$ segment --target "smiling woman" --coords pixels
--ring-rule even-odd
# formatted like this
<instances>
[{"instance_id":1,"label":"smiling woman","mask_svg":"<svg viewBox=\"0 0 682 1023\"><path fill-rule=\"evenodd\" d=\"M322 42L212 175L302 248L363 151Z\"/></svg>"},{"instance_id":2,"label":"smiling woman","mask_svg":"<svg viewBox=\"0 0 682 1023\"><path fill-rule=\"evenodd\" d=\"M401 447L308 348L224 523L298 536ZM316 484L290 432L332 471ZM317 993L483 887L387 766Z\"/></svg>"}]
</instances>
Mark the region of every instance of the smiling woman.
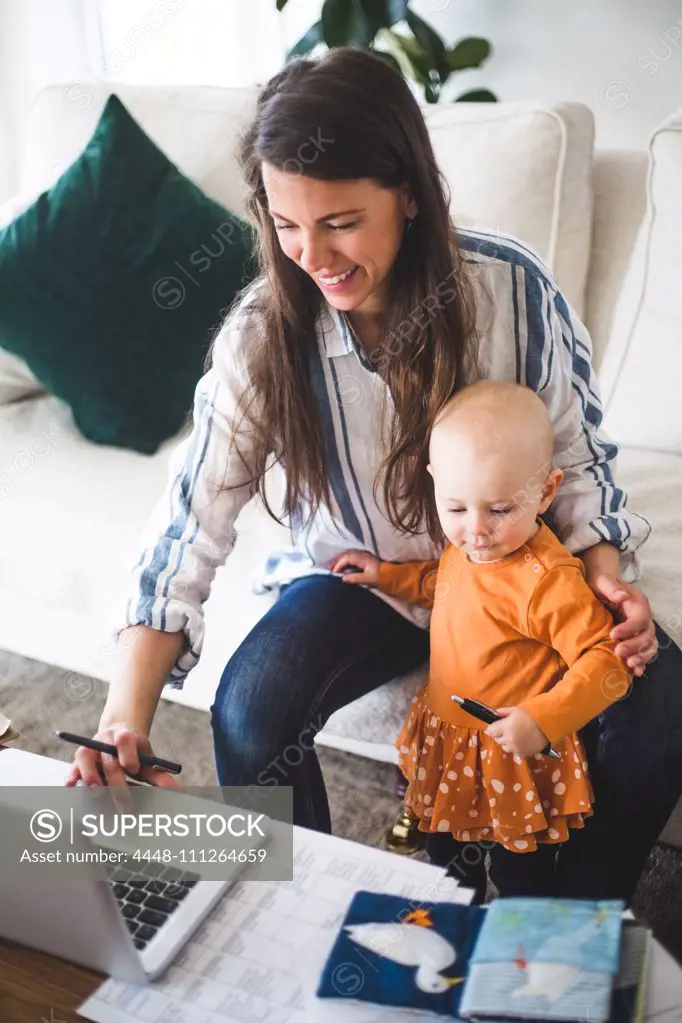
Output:
<instances>
[{"instance_id":1,"label":"smiling woman","mask_svg":"<svg viewBox=\"0 0 682 1023\"><path fill-rule=\"evenodd\" d=\"M521 240L485 230L457 230L449 214L449 197L420 108L405 80L372 53L337 47L318 60L293 60L266 84L240 147L249 216L258 233L259 275L240 297L216 338L205 375L196 388L193 434L172 459L168 489L149 523L148 541L134 571L115 672L97 738L116 745L119 756L102 762L109 782L124 783L123 769L139 771L138 751L150 752L149 731L164 683L180 687L202 653L204 605L215 573L235 546L237 514L257 491L268 505L265 473L275 460L285 468L283 508L270 511L291 526L292 545L268 556L263 580L279 597L229 660L217 687L211 718L220 785L290 785L296 824L330 831L329 809L313 738L336 709L423 663L429 657L428 610L329 570L351 548L382 562L426 562L437 559L444 544L428 465L430 428L450 399L476 380L509 381L534 391L554 427L553 467L561 484L550 508L554 541L582 559L586 583L601 601L623 613L610 638L629 672L649 676L580 732L587 749L598 812L562 847L557 885L564 895L630 898L644 860L677 801L682 779L682 653L652 620L647 599L635 586L638 549L651 531L613 479L617 446L603 433L599 388L590 363L590 339L543 262ZM532 485L505 478L505 492L462 469L445 496L468 508L465 524L475 541L489 542L498 526L482 516L483 500L499 513ZM98 784L98 754L79 747L70 780ZM493 406L497 427L506 431L504 408ZM161 785L168 776L157 771L147 779ZM513 465L526 467L517 446ZM512 514L504 530L517 528Z\"/></svg>"},{"instance_id":2,"label":"smiling woman","mask_svg":"<svg viewBox=\"0 0 682 1023\"><path fill-rule=\"evenodd\" d=\"M259 99L257 116L244 138L240 155L250 193L248 207L259 226L262 260L273 272L260 304L269 349L255 350L249 373L259 399L259 415L249 417L263 463L272 450L286 450L287 473L286 510L290 514L300 506L305 482L311 513L329 500L329 478L323 463L321 431L300 431L300 416L313 423L316 417L312 378L300 358L303 348L315 346L315 326L326 300L364 353L378 361L387 340L419 354L408 382L402 359L382 359L382 369L395 411L389 427L393 440L385 455L384 499L396 527L419 528L425 512L434 534L438 527L425 474L428 423L450 394L453 382L474 374L473 303L454 226L450 219L445 181L435 161L423 116L405 81L380 59L358 50L338 48L319 61L295 61L271 79ZM426 347L423 328L411 319L425 297L437 295L449 278L448 296L431 307ZM324 138L314 162L300 162L301 139ZM281 358L272 359L273 345L280 350Z\"/></svg>"}]
</instances>

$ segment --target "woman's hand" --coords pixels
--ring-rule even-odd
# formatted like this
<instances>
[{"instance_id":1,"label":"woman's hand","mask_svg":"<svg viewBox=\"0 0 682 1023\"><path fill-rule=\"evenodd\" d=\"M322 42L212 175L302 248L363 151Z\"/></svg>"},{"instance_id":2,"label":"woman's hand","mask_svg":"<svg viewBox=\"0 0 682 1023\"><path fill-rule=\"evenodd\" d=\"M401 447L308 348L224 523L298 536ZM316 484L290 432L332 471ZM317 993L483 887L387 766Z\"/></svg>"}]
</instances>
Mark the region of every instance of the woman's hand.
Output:
<instances>
[{"instance_id":1,"label":"woman's hand","mask_svg":"<svg viewBox=\"0 0 682 1023\"><path fill-rule=\"evenodd\" d=\"M350 550L332 559L328 566L331 571L338 574L345 568L349 567L354 570L342 576L343 583L358 583L371 586L378 586L381 560L368 552L359 550Z\"/></svg>"},{"instance_id":2,"label":"woman's hand","mask_svg":"<svg viewBox=\"0 0 682 1023\"><path fill-rule=\"evenodd\" d=\"M618 622L610 633L612 639L618 641L615 650L616 655L622 659L628 669L636 676L640 676L644 673L645 665L657 655L658 647L649 601L641 591L617 577L613 577L602 572L591 575L588 571L586 575L587 583L600 600L614 615Z\"/></svg>"},{"instance_id":3,"label":"woman's hand","mask_svg":"<svg viewBox=\"0 0 682 1023\"><path fill-rule=\"evenodd\" d=\"M502 748L504 752L510 753L523 757L528 757L540 752L548 745L548 739L530 715L519 707L496 708L496 713L501 716L502 720L491 723L485 731L487 735L494 739Z\"/></svg>"},{"instance_id":4,"label":"woman's hand","mask_svg":"<svg viewBox=\"0 0 682 1023\"><path fill-rule=\"evenodd\" d=\"M172 774L157 768L141 765L138 756L138 752L154 755L148 736L134 726L124 722L115 722L96 732L95 739L116 746L118 757L92 750L81 746L77 748L72 767L65 779L65 785L69 787L75 786L81 779L86 785L100 786L104 784L100 776L98 766L104 775L108 786L127 786L126 772L138 780L162 787L180 787Z\"/></svg>"}]
</instances>

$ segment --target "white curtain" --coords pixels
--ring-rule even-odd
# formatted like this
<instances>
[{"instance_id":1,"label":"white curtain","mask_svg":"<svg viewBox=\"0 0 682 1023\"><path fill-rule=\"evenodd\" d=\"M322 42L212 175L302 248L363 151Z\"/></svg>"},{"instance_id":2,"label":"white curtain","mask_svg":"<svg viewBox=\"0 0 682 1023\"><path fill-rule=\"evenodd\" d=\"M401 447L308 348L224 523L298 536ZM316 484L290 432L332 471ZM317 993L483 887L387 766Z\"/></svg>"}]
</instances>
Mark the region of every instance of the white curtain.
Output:
<instances>
[{"instance_id":1,"label":"white curtain","mask_svg":"<svg viewBox=\"0 0 682 1023\"><path fill-rule=\"evenodd\" d=\"M100 45L97 19L93 19L94 0L0 0L0 203L20 190L23 141L30 108L38 92L52 82L76 82L91 79L90 68L100 60Z\"/></svg>"},{"instance_id":2,"label":"white curtain","mask_svg":"<svg viewBox=\"0 0 682 1023\"><path fill-rule=\"evenodd\" d=\"M100 71L105 79L142 83L167 83L227 86L247 86L261 84L282 65L286 49L285 12L277 12L274 0L156 0L99 0L103 53Z\"/></svg>"},{"instance_id":3,"label":"white curtain","mask_svg":"<svg viewBox=\"0 0 682 1023\"><path fill-rule=\"evenodd\" d=\"M284 63L286 51L319 16L321 0L291 0L283 12L277 12L275 0L0 0L0 203L20 190L23 139L31 105L39 90L51 83L103 82L114 88L117 81L151 84L191 84L223 86L249 86L262 84Z\"/></svg>"}]
</instances>

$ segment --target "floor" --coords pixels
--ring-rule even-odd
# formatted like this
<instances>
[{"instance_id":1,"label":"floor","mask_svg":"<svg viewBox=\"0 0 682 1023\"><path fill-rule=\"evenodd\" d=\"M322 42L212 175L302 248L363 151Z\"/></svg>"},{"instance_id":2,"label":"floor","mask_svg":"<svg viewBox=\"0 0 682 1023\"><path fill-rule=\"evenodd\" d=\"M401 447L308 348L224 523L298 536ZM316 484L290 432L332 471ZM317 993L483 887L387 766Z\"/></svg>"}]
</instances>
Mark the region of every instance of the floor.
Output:
<instances>
[{"instance_id":1,"label":"floor","mask_svg":"<svg viewBox=\"0 0 682 1023\"><path fill-rule=\"evenodd\" d=\"M73 749L54 735L56 729L65 729L81 734L94 734L106 696L107 686L103 682L0 651L0 711L11 719L21 736L15 746L68 761ZM386 831L393 821L398 804L393 792L394 773L390 766L321 747L319 754L327 785L335 834L362 843L381 846ZM652 927L657 938L682 962L682 850L659 843L652 851L638 887L633 907L635 913ZM216 784L210 725L206 714L161 700L152 731L152 742L158 755L183 763L183 780L188 785Z\"/></svg>"}]
</instances>

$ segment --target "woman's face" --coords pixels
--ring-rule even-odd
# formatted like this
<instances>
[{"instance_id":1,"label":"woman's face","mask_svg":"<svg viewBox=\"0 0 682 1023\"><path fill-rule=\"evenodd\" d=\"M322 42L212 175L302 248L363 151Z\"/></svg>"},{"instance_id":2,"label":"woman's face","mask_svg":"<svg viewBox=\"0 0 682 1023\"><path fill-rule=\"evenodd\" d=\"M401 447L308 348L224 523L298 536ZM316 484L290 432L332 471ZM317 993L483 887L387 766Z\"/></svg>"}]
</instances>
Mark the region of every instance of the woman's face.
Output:
<instances>
[{"instance_id":1,"label":"woman's face","mask_svg":"<svg viewBox=\"0 0 682 1023\"><path fill-rule=\"evenodd\" d=\"M378 314L382 312L387 280L399 249L405 228L406 217L416 215L417 209L407 189L383 189L370 179L346 181L322 181L301 174L280 171L264 162L262 172L270 214L283 252L312 277L329 303L339 310Z\"/></svg>"}]
</instances>

